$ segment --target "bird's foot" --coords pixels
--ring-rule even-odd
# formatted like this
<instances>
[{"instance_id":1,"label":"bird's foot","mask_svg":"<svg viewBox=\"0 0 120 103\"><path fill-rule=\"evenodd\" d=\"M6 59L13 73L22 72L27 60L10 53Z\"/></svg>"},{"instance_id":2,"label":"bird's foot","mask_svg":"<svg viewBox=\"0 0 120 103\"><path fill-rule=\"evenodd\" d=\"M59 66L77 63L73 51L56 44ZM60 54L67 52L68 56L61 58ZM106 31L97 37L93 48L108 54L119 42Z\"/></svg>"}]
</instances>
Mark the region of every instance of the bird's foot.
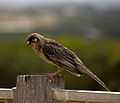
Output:
<instances>
[{"instance_id":1,"label":"bird's foot","mask_svg":"<svg viewBox=\"0 0 120 103\"><path fill-rule=\"evenodd\" d=\"M56 78L60 77L60 74L57 74L57 75L53 73L49 73L51 74L48 74L48 79L50 80L54 80Z\"/></svg>"},{"instance_id":2,"label":"bird's foot","mask_svg":"<svg viewBox=\"0 0 120 103\"><path fill-rule=\"evenodd\" d=\"M51 81L56 79L57 78L61 77L63 75L60 74L61 70L59 70L53 73L49 73L48 75L48 79L51 80Z\"/></svg>"}]
</instances>

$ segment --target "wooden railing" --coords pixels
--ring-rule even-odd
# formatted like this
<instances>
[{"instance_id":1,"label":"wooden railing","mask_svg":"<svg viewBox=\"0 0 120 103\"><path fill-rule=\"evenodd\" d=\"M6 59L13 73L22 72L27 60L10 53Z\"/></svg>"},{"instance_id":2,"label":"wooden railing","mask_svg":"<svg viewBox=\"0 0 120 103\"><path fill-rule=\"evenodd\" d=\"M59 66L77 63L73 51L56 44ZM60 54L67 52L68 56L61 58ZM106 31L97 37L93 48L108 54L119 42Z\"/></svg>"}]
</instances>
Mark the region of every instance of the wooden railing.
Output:
<instances>
[{"instance_id":1,"label":"wooden railing","mask_svg":"<svg viewBox=\"0 0 120 103\"><path fill-rule=\"evenodd\" d=\"M87 103L91 102L98 103L120 103L120 92L112 92L98 91L94 91L78 90L70 90L58 89L54 89L54 97L56 100L60 100L67 101L71 103L72 102L78 103L79 102L83 102Z\"/></svg>"},{"instance_id":2,"label":"wooden railing","mask_svg":"<svg viewBox=\"0 0 120 103\"><path fill-rule=\"evenodd\" d=\"M0 88L0 103L13 103L13 97L14 99L13 94L13 90L12 89Z\"/></svg>"},{"instance_id":3,"label":"wooden railing","mask_svg":"<svg viewBox=\"0 0 120 103\"><path fill-rule=\"evenodd\" d=\"M95 91L77 90L68 90L64 89L64 85L63 78L59 77L58 77L53 80L49 80L49 79L45 74L44 76L38 75L28 75L26 76L18 76L17 81L16 88L9 89L5 89L1 88L0 91L0 103L120 103L120 92L115 92L99 91Z\"/></svg>"}]
</instances>

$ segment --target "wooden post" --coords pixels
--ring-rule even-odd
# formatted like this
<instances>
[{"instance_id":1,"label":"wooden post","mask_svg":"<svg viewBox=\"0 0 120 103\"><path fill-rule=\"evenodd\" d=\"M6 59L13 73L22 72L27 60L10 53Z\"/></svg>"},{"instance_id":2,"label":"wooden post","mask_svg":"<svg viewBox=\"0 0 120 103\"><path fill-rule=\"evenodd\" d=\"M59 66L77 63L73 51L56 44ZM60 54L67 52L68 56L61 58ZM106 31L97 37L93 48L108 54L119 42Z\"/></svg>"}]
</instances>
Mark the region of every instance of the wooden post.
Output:
<instances>
[{"instance_id":1,"label":"wooden post","mask_svg":"<svg viewBox=\"0 0 120 103\"><path fill-rule=\"evenodd\" d=\"M61 76L57 76L53 79L51 81L48 75L21 75L17 77L16 92L16 100L15 98L16 103L54 103L56 102L53 98L52 88L64 88L64 84L63 79ZM63 103L63 101L59 101L59 103Z\"/></svg>"}]
</instances>

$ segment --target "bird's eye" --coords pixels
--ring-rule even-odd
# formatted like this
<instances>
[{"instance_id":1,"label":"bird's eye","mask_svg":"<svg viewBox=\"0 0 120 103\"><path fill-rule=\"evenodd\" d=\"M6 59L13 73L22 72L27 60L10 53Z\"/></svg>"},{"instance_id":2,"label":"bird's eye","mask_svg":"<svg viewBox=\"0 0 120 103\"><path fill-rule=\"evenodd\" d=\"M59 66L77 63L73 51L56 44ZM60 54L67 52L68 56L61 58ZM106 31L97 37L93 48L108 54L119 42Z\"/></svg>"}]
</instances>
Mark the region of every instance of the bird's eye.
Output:
<instances>
[{"instance_id":1,"label":"bird's eye","mask_svg":"<svg viewBox=\"0 0 120 103\"><path fill-rule=\"evenodd\" d=\"M34 37L33 42L37 42L38 40L39 39L35 38Z\"/></svg>"}]
</instances>

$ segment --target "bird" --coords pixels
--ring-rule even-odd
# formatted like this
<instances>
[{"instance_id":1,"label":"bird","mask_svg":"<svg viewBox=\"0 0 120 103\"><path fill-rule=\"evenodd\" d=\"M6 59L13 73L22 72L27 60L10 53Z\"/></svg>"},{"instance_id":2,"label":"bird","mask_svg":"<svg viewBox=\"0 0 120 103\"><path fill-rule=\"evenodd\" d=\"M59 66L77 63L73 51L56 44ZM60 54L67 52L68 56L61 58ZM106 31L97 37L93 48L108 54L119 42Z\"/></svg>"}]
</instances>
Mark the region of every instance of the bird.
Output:
<instances>
[{"instance_id":1,"label":"bird","mask_svg":"<svg viewBox=\"0 0 120 103\"><path fill-rule=\"evenodd\" d=\"M46 62L49 63L56 65L56 66L60 68L58 70L55 74L59 73L60 71L64 70L70 73L75 76L79 77L83 74L87 75L91 78L93 79L101 85L106 91L110 91L109 89L102 80L89 69L87 67L74 52L66 47L62 44L55 40L44 36L43 34L39 33L32 33L27 36L25 41L27 46L29 46L34 50L37 55L38 53L38 56Z\"/></svg>"}]
</instances>

